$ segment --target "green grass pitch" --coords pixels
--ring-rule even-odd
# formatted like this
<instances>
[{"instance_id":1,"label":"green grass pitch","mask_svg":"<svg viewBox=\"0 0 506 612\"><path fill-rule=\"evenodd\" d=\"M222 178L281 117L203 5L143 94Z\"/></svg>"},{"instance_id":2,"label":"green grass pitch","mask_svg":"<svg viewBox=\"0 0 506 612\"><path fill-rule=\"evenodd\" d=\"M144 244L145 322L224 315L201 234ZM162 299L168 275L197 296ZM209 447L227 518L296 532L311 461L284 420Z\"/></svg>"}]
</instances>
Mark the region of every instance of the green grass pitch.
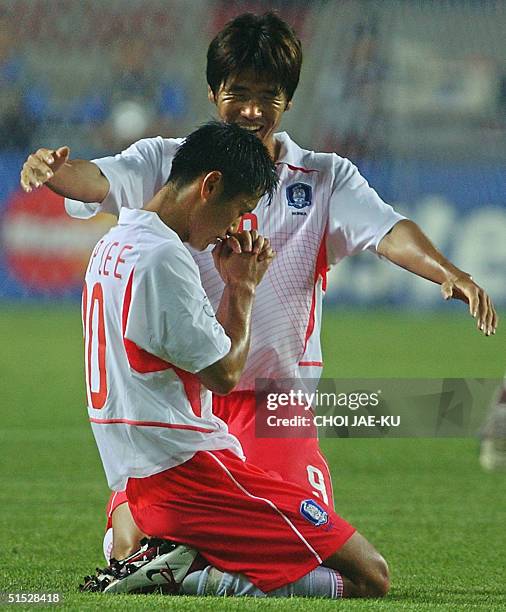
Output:
<instances>
[{"instance_id":1,"label":"green grass pitch","mask_svg":"<svg viewBox=\"0 0 506 612\"><path fill-rule=\"evenodd\" d=\"M103 510L107 495L105 480L85 413L80 318L77 307L47 308L3 307L0 316L1 425L0 434L1 547L0 592L61 591L65 610L107 609L234 610L328 610L336 608L366 610L506 610L505 552L506 548L506 474L483 474L477 463L477 440L328 440L321 441L334 474L336 509L370 539L389 561L392 577L392 591L385 600L331 602L319 600L232 600L135 596L104 597L98 594L80 594L75 589L81 577L103 564L101 549ZM504 331L489 339L479 335L463 309L436 315L409 315L392 312L327 312L324 328L324 346L327 376L411 377L501 377L505 366Z\"/></svg>"}]
</instances>

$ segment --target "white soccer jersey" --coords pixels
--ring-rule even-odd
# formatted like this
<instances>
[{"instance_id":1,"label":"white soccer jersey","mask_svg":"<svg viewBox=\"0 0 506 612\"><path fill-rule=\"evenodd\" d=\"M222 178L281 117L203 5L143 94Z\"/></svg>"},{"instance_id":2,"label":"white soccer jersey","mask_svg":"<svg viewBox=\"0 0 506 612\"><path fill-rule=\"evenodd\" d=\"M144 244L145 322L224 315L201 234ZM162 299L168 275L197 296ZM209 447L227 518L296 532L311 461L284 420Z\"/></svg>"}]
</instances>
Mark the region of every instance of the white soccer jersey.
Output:
<instances>
[{"instance_id":1,"label":"white soccer jersey","mask_svg":"<svg viewBox=\"0 0 506 612\"><path fill-rule=\"evenodd\" d=\"M280 182L271 204L264 198L244 221L244 229L257 228L260 233L270 238L277 255L257 290L253 311L251 348L238 390L254 389L256 378L319 378L323 366L320 341L321 311L327 268L345 257L367 249L374 252L384 235L403 217L382 201L350 161L334 154L318 153L302 149L285 132L274 135L280 150L277 165ZM139 140L119 155L94 161L110 182L110 191L102 204L87 204L66 200L67 211L73 216L86 218L101 210L117 214L121 207L148 202L169 177L172 158L182 140L158 138ZM223 284L213 264L210 249L203 253L192 253L200 269L203 286L215 308L221 296Z\"/></svg>"},{"instance_id":2,"label":"white soccer jersey","mask_svg":"<svg viewBox=\"0 0 506 612\"><path fill-rule=\"evenodd\" d=\"M212 414L212 394L201 385L195 373L218 361L229 352L231 343L218 321L201 283L197 266L175 232L166 226L154 212L122 209L117 224L97 244L90 258L83 293L83 322L85 341L85 365L89 416L110 488L123 491L129 477L146 477L187 461L199 450L229 449L243 458L241 445L228 431L225 423Z\"/></svg>"}]
</instances>

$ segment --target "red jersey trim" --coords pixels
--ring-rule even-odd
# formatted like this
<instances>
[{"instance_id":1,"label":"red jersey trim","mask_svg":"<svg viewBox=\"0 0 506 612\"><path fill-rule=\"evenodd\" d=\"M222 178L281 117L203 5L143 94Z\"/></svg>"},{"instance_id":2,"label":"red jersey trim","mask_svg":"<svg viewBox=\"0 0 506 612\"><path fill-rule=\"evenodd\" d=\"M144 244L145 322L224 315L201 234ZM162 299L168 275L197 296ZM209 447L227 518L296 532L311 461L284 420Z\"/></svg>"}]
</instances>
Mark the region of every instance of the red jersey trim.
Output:
<instances>
[{"instance_id":1,"label":"red jersey trim","mask_svg":"<svg viewBox=\"0 0 506 612\"><path fill-rule=\"evenodd\" d=\"M135 343L125 337L126 327L131 303L132 295L133 278L135 267L129 277L125 292L122 314L122 323L123 341L129 363L131 367L140 373L151 373L170 369L172 365L160 358L153 355L137 346Z\"/></svg>"},{"instance_id":2,"label":"red jersey trim","mask_svg":"<svg viewBox=\"0 0 506 612\"><path fill-rule=\"evenodd\" d=\"M320 276L322 279L322 290L325 291L327 287L327 273L329 269L326 250L326 244L327 228L325 230L318 253L316 261L312 299L308 324L306 331L303 354L305 353L309 339L314 331L315 321L316 295L316 285Z\"/></svg>"},{"instance_id":3,"label":"red jersey trim","mask_svg":"<svg viewBox=\"0 0 506 612\"><path fill-rule=\"evenodd\" d=\"M128 361L131 367L136 371L143 374L164 371L171 368L182 381L187 397L196 416L200 417L202 408L201 401L201 384L199 378L193 374L183 370L164 360L142 349L132 341L125 337L126 327L131 303L133 282L134 268L131 273L126 287L123 305L122 318L122 323L123 341Z\"/></svg>"},{"instance_id":4,"label":"red jersey trim","mask_svg":"<svg viewBox=\"0 0 506 612\"><path fill-rule=\"evenodd\" d=\"M295 171L300 171L304 173L309 174L315 172L319 173L321 171L317 169L311 169L295 166L286 162L281 161L276 163L276 165L280 165L282 164L287 166L290 170Z\"/></svg>"},{"instance_id":5,"label":"red jersey trim","mask_svg":"<svg viewBox=\"0 0 506 612\"><path fill-rule=\"evenodd\" d=\"M139 421L127 419L101 419L90 417L89 420L92 423L104 425L115 424L125 424L140 427L157 427L171 429L187 430L196 431L202 433L212 433L216 430L189 425L181 424L174 424L152 421Z\"/></svg>"},{"instance_id":6,"label":"red jersey trim","mask_svg":"<svg viewBox=\"0 0 506 612\"><path fill-rule=\"evenodd\" d=\"M312 366L323 367L323 362L321 361L301 361L297 364L300 366Z\"/></svg>"}]
</instances>

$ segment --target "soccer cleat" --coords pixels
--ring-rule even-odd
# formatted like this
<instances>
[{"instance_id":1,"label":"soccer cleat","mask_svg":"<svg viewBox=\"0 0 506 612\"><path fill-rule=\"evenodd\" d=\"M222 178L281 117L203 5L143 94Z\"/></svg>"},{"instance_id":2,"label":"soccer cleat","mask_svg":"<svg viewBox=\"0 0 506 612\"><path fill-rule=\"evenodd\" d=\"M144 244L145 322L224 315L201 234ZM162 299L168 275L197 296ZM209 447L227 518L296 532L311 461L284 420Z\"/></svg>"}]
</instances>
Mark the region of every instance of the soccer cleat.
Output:
<instances>
[{"instance_id":1,"label":"soccer cleat","mask_svg":"<svg viewBox=\"0 0 506 612\"><path fill-rule=\"evenodd\" d=\"M95 576L85 576L84 584L79 587L81 591L99 592L111 594L120 593L147 593L156 591L167 594L175 594L179 592L180 585L186 576L191 571L198 553L188 546L160 539L143 539L141 543L141 548L125 560L119 561L112 559L110 565L103 569L97 569Z\"/></svg>"},{"instance_id":2,"label":"soccer cleat","mask_svg":"<svg viewBox=\"0 0 506 612\"><path fill-rule=\"evenodd\" d=\"M506 403L498 402L492 408L489 414L481 435L480 454L480 464L485 471L499 471L506 470Z\"/></svg>"}]
</instances>

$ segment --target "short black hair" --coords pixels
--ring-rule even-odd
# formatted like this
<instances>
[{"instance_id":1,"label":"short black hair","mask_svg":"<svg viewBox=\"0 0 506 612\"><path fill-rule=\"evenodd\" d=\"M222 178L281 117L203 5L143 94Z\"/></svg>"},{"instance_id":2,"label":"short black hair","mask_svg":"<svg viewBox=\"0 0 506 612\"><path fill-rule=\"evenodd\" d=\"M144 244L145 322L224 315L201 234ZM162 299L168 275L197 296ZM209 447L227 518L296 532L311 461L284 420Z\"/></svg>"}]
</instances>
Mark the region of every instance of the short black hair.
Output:
<instances>
[{"instance_id":1,"label":"short black hair","mask_svg":"<svg viewBox=\"0 0 506 612\"><path fill-rule=\"evenodd\" d=\"M286 94L288 101L292 99L298 84L302 62L302 46L293 29L275 13L269 12L260 15L245 13L240 15L225 25L212 41L208 49L206 74L208 83L215 97L221 85L230 78L246 70L253 70L259 78L267 79L278 85L280 91Z\"/></svg>"},{"instance_id":2,"label":"short black hair","mask_svg":"<svg viewBox=\"0 0 506 612\"><path fill-rule=\"evenodd\" d=\"M178 149L174 158L168 182L180 186L188 184L204 173L216 170L222 172L225 198L230 199L240 194L262 197L265 193L271 198L278 181L275 165L268 151L259 138L235 124L212 121L203 125L189 135Z\"/></svg>"}]
</instances>

